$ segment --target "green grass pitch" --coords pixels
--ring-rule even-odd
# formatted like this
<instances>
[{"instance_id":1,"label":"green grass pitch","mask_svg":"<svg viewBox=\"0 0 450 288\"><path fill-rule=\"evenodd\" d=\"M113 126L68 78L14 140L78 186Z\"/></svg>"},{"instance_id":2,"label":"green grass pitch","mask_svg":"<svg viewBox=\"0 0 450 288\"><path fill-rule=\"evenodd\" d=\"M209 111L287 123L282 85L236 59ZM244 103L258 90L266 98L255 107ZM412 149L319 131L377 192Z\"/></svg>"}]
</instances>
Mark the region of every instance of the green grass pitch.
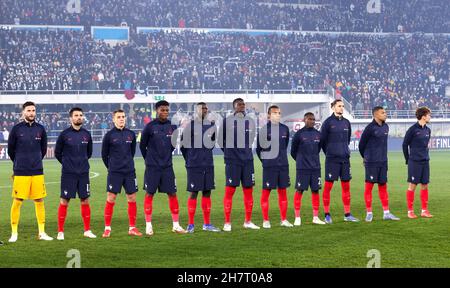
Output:
<instances>
[{"instance_id":1,"label":"green grass pitch","mask_svg":"<svg viewBox=\"0 0 450 288\"><path fill-rule=\"evenodd\" d=\"M301 227L288 228L280 227L277 194L274 190L270 199L270 213L272 229L255 231L248 231L242 228L244 213L242 190L238 188L233 201L232 219L233 229L231 233L213 233L201 231L202 213L199 200L196 215L196 233L186 235L177 235L171 232L171 219L166 194L157 194L154 201L153 225L155 233L153 237L133 238L127 235L128 223L126 199L123 193L117 198L112 224L112 238L101 239L104 226L103 213L106 195L105 191L106 170L100 159L91 160L91 171L99 174L91 180L92 231L100 238L95 239L83 239L82 233L83 228L78 199L71 201L66 222L65 241L40 242L36 240L37 228L33 203L27 200L22 207L19 229L19 240L13 244L6 243L10 233L9 218L11 200L11 162L0 162L0 238L6 244L0 248L0 267L65 267L69 259L66 255L69 249L79 249L81 258L81 267L283 267L366 267L370 259L367 254L370 249L380 250L381 267L450 267L450 251L449 166L450 152L432 152L431 157L430 210L435 217L431 219L406 219L406 167L401 153L393 152L389 154L389 191L391 211L402 219L398 222L387 222L382 220L382 211L376 186L373 192L374 222L344 223L340 186L335 184L332 194L331 207L334 225L312 225L311 195L308 191L303 198ZM61 165L55 160L45 161L45 172L48 196L46 200L46 230L49 235L57 237L57 209L59 201L59 182ZM364 170L361 157L355 152L352 156L352 213L363 221L365 213L363 193ZM215 168L217 189L212 194L212 223L223 228L224 163L221 156L215 158ZM187 212L186 173L182 157L175 157L174 162L180 205L180 222L184 227L187 223ZM260 206L262 164L255 158L256 182L254 193L253 221L259 225L263 224ZM138 229L145 231L142 184L144 171L143 159L137 159L136 164L140 190L138 194ZM293 201L294 187L288 190L288 220L294 221ZM417 188L415 206L416 213L420 212L420 194ZM290 179L295 179L295 163L291 160ZM321 218L323 218L321 198Z\"/></svg>"}]
</instances>

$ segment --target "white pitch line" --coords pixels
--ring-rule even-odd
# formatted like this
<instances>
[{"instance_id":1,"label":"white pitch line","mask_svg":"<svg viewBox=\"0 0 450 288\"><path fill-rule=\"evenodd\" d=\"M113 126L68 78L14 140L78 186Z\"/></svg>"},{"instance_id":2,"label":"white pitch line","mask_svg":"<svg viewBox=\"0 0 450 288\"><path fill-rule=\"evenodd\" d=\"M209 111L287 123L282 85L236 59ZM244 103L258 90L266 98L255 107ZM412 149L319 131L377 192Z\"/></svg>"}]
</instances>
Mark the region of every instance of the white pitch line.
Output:
<instances>
[{"instance_id":1,"label":"white pitch line","mask_svg":"<svg viewBox=\"0 0 450 288\"><path fill-rule=\"evenodd\" d=\"M100 174L101 173L93 172L89 172L94 175L89 177L90 179L97 178ZM61 182L59 181L55 182L45 182L46 185L51 184L58 184ZM13 187L10 185L6 185L8 186L0 186L0 188L9 188ZM44 176L45 178L45 173Z\"/></svg>"}]
</instances>

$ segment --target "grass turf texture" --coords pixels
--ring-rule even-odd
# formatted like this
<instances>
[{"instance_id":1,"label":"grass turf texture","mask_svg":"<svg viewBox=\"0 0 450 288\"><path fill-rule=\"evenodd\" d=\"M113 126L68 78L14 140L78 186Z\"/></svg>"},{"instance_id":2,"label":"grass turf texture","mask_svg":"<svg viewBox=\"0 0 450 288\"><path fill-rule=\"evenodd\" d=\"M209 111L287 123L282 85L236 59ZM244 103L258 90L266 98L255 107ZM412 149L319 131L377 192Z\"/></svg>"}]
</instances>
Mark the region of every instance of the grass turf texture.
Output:
<instances>
[{"instance_id":1,"label":"grass turf texture","mask_svg":"<svg viewBox=\"0 0 450 288\"><path fill-rule=\"evenodd\" d=\"M166 194L157 194L154 200L153 216L154 236L137 238L128 236L128 220L126 199L123 192L117 199L112 222L112 233L109 239L100 238L104 228L103 213L106 196L106 170L100 159L91 160L91 177L98 173L96 178L91 179L91 191L92 229L98 239L86 239L82 237L83 227L78 199L71 200L65 227L65 241L36 241L37 225L32 201L26 201L22 207L19 229L19 240L13 244L6 243L0 249L0 267L65 267L69 260L66 256L69 249L79 249L82 267L366 267L369 260L367 253L370 249L378 249L381 254L381 267L450 267L449 224L450 212L448 208L449 190L448 162L450 152L431 152L430 212L436 217L429 219L420 218L413 220L406 218L406 167L401 153L393 152L389 155L389 182L388 187L391 211L402 219L398 222L383 221L381 205L376 185L373 191L374 222L365 224L364 183L364 171L361 157L357 154L352 154L352 214L360 219L361 223L345 223L343 217L340 184L336 182L331 194L331 209L334 225L312 225L311 192L305 192L302 203L302 226L291 228L280 227L277 194L273 189L270 202L271 229L245 230L242 226L244 218L244 208L241 187L237 190L233 201L232 220L233 229L231 233L224 232L216 233L201 231L203 221L199 195L196 216L196 230L194 234L178 235L171 232L171 218ZM45 161L45 178L47 183L46 214L46 232L56 239L57 225L57 209L59 202L59 184L61 165L55 160ZM7 243L10 232L11 183L10 179L12 164L8 162L0 162L0 239ZM213 191L211 222L218 227L223 228L224 163L220 156L215 158L215 169L217 189ZM177 179L180 208L180 223L185 227L187 223L186 171L182 157L174 157L174 167ZM255 159L256 183L254 194L253 222L262 226L260 203L262 167L259 160ZM144 171L143 160L137 158L136 163L139 186L138 199L138 229L145 231L142 184ZM295 189L291 186L288 190L288 220L294 221L293 198ZM420 194L418 186L415 196L415 212L420 213ZM290 159L290 169L291 183L295 180L295 163ZM323 218L321 198L320 218Z\"/></svg>"}]
</instances>

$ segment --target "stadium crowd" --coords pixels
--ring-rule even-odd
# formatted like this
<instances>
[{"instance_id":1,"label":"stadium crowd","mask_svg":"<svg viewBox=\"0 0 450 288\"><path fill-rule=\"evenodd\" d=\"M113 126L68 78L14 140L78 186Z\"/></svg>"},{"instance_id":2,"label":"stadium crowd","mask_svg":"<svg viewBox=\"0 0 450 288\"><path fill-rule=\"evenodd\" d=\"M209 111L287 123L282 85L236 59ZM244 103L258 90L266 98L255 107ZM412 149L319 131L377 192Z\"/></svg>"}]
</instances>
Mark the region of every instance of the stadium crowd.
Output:
<instances>
[{"instance_id":1,"label":"stadium crowd","mask_svg":"<svg viewBox=\"0 0 450 288\"><path fill-rule=\"evenodd\" d=\"M151 105L139 103L129 104L111 103L113 104L76 104L76 106L83 109L84 119L83 126L91 132L95 141L100 141L109 129L113 128L112 111L120 109L124 110L126 114L126 127L127 127L139 134L145 126L152 120L156 118L156 112ZM61 132L70 125L69 116L69 110L74 107L74 104L39 104L37 108L36 121L44 126L47 130L50 141L54 141ZM19 121L22 116L22 110L20 105L3 105L0 114L0 142L7 142L9 133L14 125ZM179 126L184 127L192 118L195 108L195 104L179 103L171 103L169 115L170 119ZM226 104L218 103L210 105L211 109L210 114L211 119L221 119L230 115L231 111ZM254 106L249 105L246 112L251 116L257 117L260 126L264 125L267 121L267 117L265 113L260 113Z\"/></svg>"},{"instance_id":2,"label":"stadium crowd","mask_svg":"<svg viewBox=\"0 0 450 288\"><path fill-rule=\"evenodd\" d=\"M67 11L67 1L50 0L26 0L22 1L4 0L0 4L4 24L42 24L87 25L118 25L125 22L132 26L175 27L227 28L240 29L270 29L316 31L392 32L450 32L450 7L446 0L400 1L390 0L381 1L380 13L367 13L367 1L344 0L294 1L223 0L209 1L185 0L148 1L144 0L133 1L125 0L81 0L80 13L71 13ZM297 5L297 3L316 4L311 6ZM280 2L289 4L275 4L269 2Z\"/></svg>"},{"instance_id":3,"label":"stadium crowd","mask_svg":"<svg viewBox=\"0 0 450 288\"><path fill-rule=\"evenodd\" d=\"M415 34L411 36L386 36L345 34L339 35L307 34L278 34L252 35L245 33L199 33L191 31L133 34L128 44L111 46L103 42L93 41L88 33L82 32L55 30L13 30L0 31L0 70L1 90L121 90L125 89L182 90L240 89L301 91L306 90L323 90L331 87L351 103L356 110L366 110L375 105L381 104L392 110L414 110L417 106L426 105L434 109L449 109L449 99L445 95L445 88L449 81L449 36Z\"/></svg>"},{"instance_id":4,"label":"stadium crowd","mask_svg":"<svg viewBox=\"0 0 450 288\"><path fill-rule=\"evenodd\" d=\"M59 133L70 125L68 111L74 105L67 105L59 104L57 105L39 105L39 109L36 120L47 128L48 137L57 137ZM84 127L89 130L99 130L101 134L96 136L103 136L105 132L113 127L112 116L111 111L119 108L120 104L115 105L97 104L84 104L79 106L85 111L85 118ZM123 108L127 113L127 127L134 130L141 130L154 116L150 106L142 104L136 104L131 107L125 104ZM0 142L6 142L8 134L11 129L18 121L21 116L20 109L12 105L5 105L0 113L0 130L3 134L3 139L0 134Z\"/></svg>"}]
</instances>

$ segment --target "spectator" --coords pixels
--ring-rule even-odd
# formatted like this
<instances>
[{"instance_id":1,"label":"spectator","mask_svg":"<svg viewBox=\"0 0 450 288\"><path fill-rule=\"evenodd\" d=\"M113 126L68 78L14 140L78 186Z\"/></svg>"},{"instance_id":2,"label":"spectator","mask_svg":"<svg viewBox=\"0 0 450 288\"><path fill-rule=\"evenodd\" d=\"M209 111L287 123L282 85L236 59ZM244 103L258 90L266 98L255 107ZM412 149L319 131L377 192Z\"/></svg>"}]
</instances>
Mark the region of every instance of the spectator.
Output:
<instances>
[{"instance_id":1,"label":"spectator","mask_svg":"<svg viewBox=\"0 0 450 288\"><path fill-rule=\"evenodd\" d=\"M267 91L272 90L282 90L295 92L313 90L326 90L331 82L337 98L343 97L354 107L365 109L381 104L389 110L411 110L420 105L426 105L435 110L449 105L449 98L445 96L445 88L449 83L449 63L448 36L415 34L411 36L341 34L337 35L317 34L273 34L254 35L250 33L199 33L191 31L175 32L158 32L146 34L132 34L129 43L113 47L103 42L93 42L88 32L81 32L57 30L13 30L0 30L0 39L6 39L0 43L0 88L7 90L123 90L127 88L141 90L174 90L196 89L239 90L246 89Z\"/></svg>"},{"instance_id":2,"label":"spectator","mask_svg":"<svg viewBox=\"0 0 450 288\"><path fill-rule=\"evenodd\" d=\"M2 133L0 133L2 136L3 134L3 137L4 141L8 141L9 137L9 132L6 127L4 127Z\"/></svg>"},{"instance_id":3,"label":"spectator","mask_svg":"<svg viewBox=\"0 0 450 288\"><path fill-rule=\"evenodd\" d=\"M24 0L20 1L4 0L0 2L3 19L2 24L11 24L20 22L22 24L51 24L92 25L119 25L122 21L134 26L167 27L187 27L253 29L273 29L315 31L337 31L370 32L378 31L389 32L405 31L410 32L439 32L448 33L450 29L448 18L450 10L447 0L415 1L382 0L383 6L380 13L368 13L366 7L367 1L340 0L298 1L283 1L284 5L273 4L269 5L260 0L201 1L195 0L136 1L122 0L89 0L81 1L81 14L67 12L65 3L57 0ZM313 6L298 6L299 2L308 3L315 2Z\"/></svg>"}]
</instances>

